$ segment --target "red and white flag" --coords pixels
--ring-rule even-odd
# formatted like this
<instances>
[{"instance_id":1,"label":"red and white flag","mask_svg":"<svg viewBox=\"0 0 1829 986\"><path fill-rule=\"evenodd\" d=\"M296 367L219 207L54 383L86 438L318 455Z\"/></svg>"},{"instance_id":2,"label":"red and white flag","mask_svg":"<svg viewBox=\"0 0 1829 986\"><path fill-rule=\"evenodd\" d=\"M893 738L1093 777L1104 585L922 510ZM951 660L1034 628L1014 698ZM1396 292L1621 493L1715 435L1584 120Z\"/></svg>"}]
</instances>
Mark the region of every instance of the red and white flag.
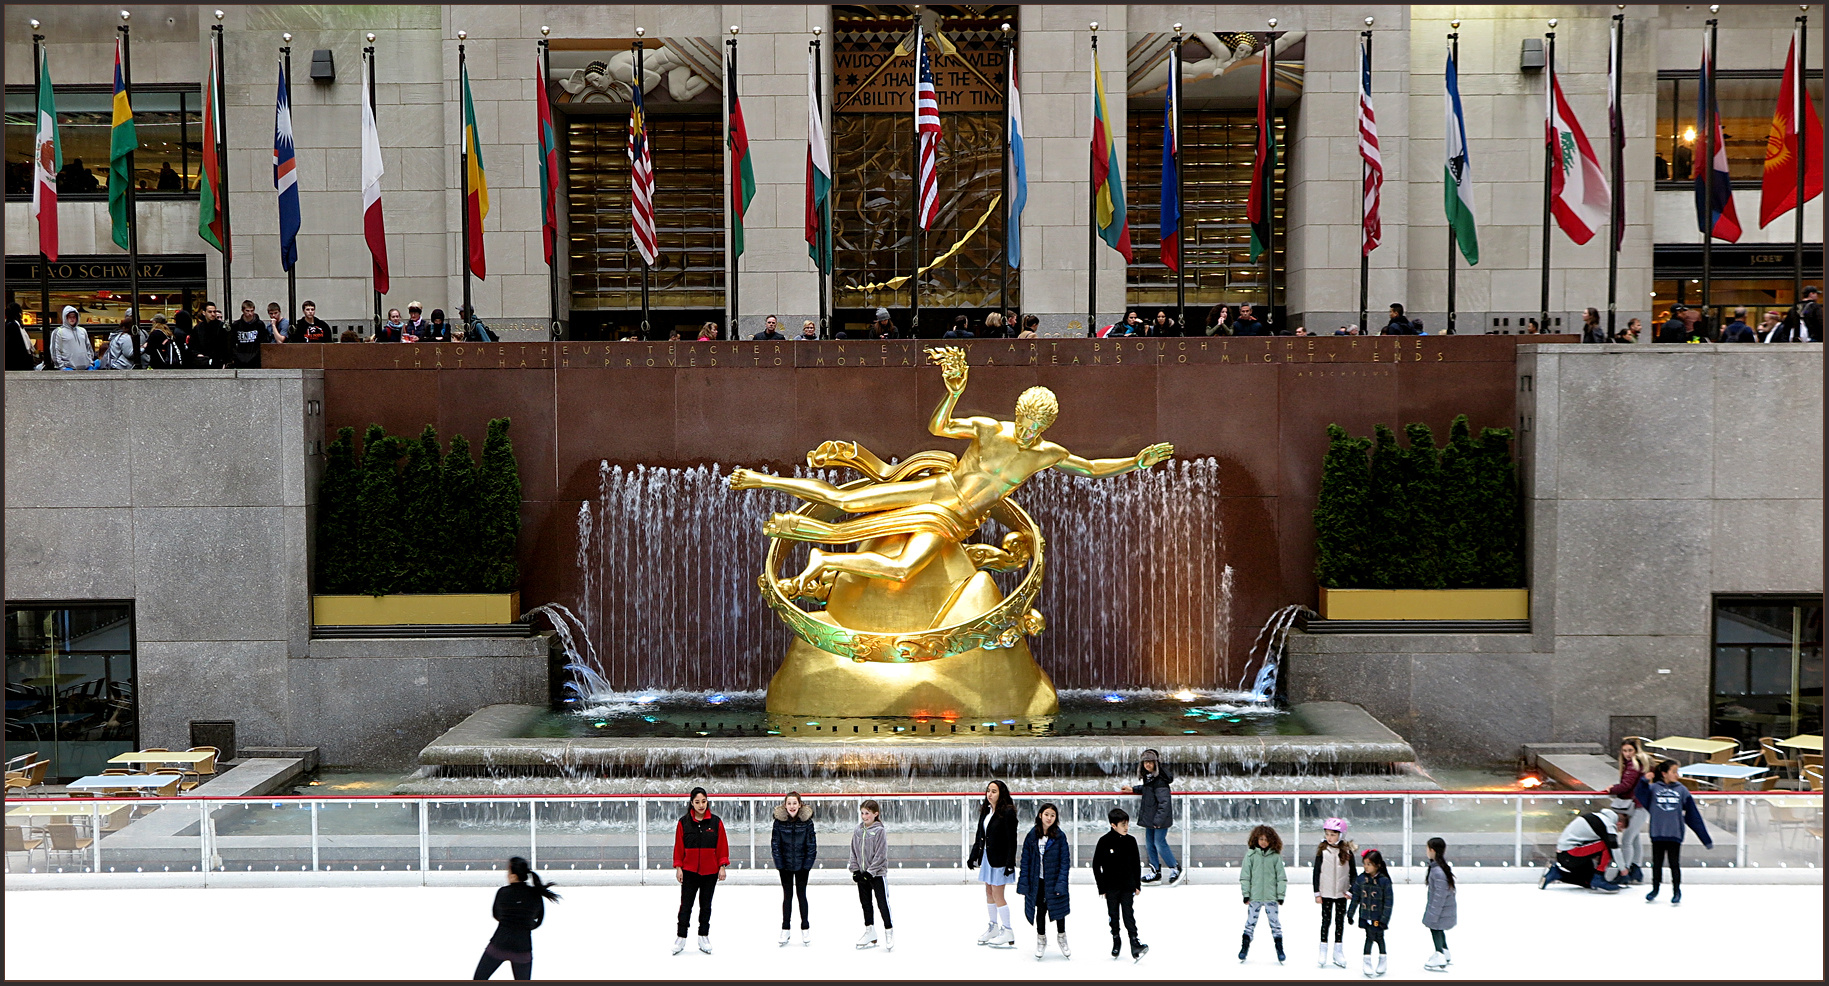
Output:
<instances>
[{"instance_id":1,"label":"red and white flag","mask_svg":"<svg viewBox=\"0 0 1829 986\"><path fill-rule=\"evenodd\" d=\"M644 108L641 78L635 78L633 92L633 104L628 126L627 155L631 164L632 234L639 253L646 265L653 266L658 253L653 204L654 186L653 164Z\"/></svg>"},{"instance_id":2,"label":"red and white flag","mask_svg":"<svg viewBox=\"0 0 1829 986\"><path fill-rule=\"evenodd\" d=\"M386 294L389 288L389 271L381 197L381 179L384 173L378 129L374 107L374 63L372 54L364 60L362 80L362 140L361 157L363 189L363 218L365 239L371 253L375 292Z\"/></svg>"},{"instance_id":3,"label":"red and white flag","mask_svg":"<svg viewBox=\"0 0 1829 986\"><path fill-rule=\"evenodd\" d=\"M49 261L57 261L59 250L59 231L57 211L57 175L62 167L61 151L57 128L52 86L48 64L48 51L42 51L39 72L35 148L33 159L34 180L31 213L38 220L40 250Z\"/></svg>"},{"instance_id":4,"label":"red and white flag","mask_svg":"<svg viewBox=\"0 0 1829 986\"><path fill-rule=\"evenodd\" d=\"M1362 236L1362 255L1369 255L1381 243L1381 222L1379 212L1383 174L1379 143L1371 92L1371 66L1369 41L1362 38L1360 48L1360 73L1358 109L1358 145L1363 164Z\"/></svg>"},{"instance_id":5,"label":"red and white flag","mask_svg":"<svg viewBox=\"0 0 1829 986\"><path fill-rule=\"evenodd\" d=\"M1610 192L1604 170L1564 96L1558 79L1553 76L1546 125L1546 140L1551 146L1550 175L1552 211L1561 229L1578 245L1586 243L1610 221Z\"/></svg>"},{"instance_id":6,"label":"red and white flag","mask_svg":"<svg viewBox=\"0 0 1829 986\"><path fill-rule=\"evenodd\" d=\"M918 141L918 202L919 228L929 229L937 216L938 208L937 183L937 147L942 135L934 78L924 39L924 32L917 32L916 58L917 74L915 123Z\"/></svg>"}]
</instances>

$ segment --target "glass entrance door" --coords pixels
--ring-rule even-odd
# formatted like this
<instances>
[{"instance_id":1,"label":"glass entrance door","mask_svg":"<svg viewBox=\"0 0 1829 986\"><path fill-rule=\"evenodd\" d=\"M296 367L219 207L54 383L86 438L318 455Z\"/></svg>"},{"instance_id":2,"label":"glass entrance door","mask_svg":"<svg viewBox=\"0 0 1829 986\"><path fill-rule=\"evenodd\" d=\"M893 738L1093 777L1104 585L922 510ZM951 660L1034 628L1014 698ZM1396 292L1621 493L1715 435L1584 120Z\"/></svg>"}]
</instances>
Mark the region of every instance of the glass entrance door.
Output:
<instances>
[{"instance_id":1,"label":"glass entrance door","mask_svg":"<svg viewBox=\"0 0 1829 986\"><path fill-rule=\"evenodd\" d=\"M1796 734L1821 733L1824 689L1823 636L1823 600L1822 596L1775 597L1721 596L1715 602L1711 733L1739 738L1743 745L1755 745L1760 737L1785 738Z\"/></svg>"},{"instance_id":2,"label":"glass entrance door","mask_svg":"<svg viewBox=\"0 0 1829 986\"><path fill-rule=\"evenodd\" d=\"M30 754L49 761L46 779L65 779L100 773L109 757L137 749L137 703L135 691L135 652L131 604L124 603L10 604L6 607L6 718L5 753L8 760Z\"/></svg>"}]
</instances>

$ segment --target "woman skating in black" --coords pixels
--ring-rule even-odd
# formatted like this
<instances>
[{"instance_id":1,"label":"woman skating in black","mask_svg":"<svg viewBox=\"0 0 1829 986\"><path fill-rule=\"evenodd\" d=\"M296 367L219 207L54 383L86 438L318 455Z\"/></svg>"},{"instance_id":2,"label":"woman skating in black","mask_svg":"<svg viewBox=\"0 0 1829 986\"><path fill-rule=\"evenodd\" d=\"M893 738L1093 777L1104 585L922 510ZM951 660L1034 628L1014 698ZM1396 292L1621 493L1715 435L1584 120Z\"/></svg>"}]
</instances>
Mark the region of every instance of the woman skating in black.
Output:
<instances>
[{"instance_id":1,"label":"woman skating in black","mask_svg":"<svg viewBox=\"0 0 1829 986\"><path fill-rule=\"evenodd\" d=\"M527 859L518 856L510 859L506 885L497 891L491 912L498 925L475 970L474 980L488 980L504 961L509 963L514 980L531 980L532 959L531 931L543 923L545 901L557 901L560 897L531 870Z\"/></svg>"},{"instance_id":2,"label":"woman skating in black","mask_svg":"<svg viewBox=\"0 0 1829 986\"><path fill-rule=\"evenodd\" d=\"M782 884L782 921L778 944L785 946L791 941L790 925L793 905L797 895L801 916L801 944L810 946L810 926L806 890L810 871L817 859L817 845L812 806L803 802L798 792L789 792L773 812L774 822L771 835L771 857Z\"/></svg>"}]
</instances>

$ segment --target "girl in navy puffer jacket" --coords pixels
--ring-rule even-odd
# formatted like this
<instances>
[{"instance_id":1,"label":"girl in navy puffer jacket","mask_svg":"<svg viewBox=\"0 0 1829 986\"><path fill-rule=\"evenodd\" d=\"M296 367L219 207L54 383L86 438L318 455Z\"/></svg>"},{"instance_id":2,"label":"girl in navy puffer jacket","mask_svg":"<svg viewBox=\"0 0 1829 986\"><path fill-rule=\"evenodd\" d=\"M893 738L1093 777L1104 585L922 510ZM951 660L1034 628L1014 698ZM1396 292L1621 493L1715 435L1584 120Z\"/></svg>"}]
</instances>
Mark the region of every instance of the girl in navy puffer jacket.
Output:
<instances>
[{"instance_id":1,"label":"girl in navy puffer jacket","mask_svg":"<svg viewBox=\"0 0 1829 986\"><path fill-rule=\"evenodd\" d=\"M1035 927L1038 935L1035 954L1038 959L1046 953L1046 921L1051 917L1055 919L1057 930L1057 944L1064 958L1071 955L1065 932L1065 919L1070 909L1069 883L1072 867L1071 846L1058 824L1058 808L1049 802L1041 807L1034 826L1026 836L1021 853L1017 890L1025 899L1025 915Z\"/></svg>"},{"instance_id":2,"label":"girl in navy puffer jacket","mask_svg":"<svg viewBox=\"0 0 1829 986\"><path fill-rule=\"evenodd\" d=\"M1712 839L1689 790L1680 782L1678 763L1663 759L1654 766L1650 782L1641 779L1638 784L1639 801L1649 807L1650 818L1649 827L1652 846L1652 888L1645 898L1649 903L1659 895L1664 863L1669 861L1673 890L1672 905L1681 903L1680 855L1685 826L1694 831L1706 849L1712 849Z\"/></svg>"}]
</instances>

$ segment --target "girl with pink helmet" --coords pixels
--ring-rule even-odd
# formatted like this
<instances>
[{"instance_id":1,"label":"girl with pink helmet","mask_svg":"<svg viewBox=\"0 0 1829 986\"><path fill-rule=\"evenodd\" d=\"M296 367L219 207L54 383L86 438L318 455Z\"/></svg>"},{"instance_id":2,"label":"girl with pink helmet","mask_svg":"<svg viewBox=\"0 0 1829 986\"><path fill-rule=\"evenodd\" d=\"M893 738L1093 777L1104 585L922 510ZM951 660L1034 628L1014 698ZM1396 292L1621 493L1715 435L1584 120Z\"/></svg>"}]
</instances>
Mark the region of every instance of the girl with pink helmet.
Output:
<instances>
[{"instance_id":1,"label":"girl with pink helmet","mask_svg":"<svg viewBox=\"0 0 1829 986\"><path fill-rule=\"evenodd\" d=\"M1324 838L1317 846L1312 868L1314 897L1322 909L1318 966L1326 967L1330 961L1328 927L1333 924L1332 965L1341 968L1346 967L1343 939L1346 915L1355 868L1355 844L1345 838L1349 825L1343 818L1329 817L1323 822Z\"/></svg>"}]
</instances>

